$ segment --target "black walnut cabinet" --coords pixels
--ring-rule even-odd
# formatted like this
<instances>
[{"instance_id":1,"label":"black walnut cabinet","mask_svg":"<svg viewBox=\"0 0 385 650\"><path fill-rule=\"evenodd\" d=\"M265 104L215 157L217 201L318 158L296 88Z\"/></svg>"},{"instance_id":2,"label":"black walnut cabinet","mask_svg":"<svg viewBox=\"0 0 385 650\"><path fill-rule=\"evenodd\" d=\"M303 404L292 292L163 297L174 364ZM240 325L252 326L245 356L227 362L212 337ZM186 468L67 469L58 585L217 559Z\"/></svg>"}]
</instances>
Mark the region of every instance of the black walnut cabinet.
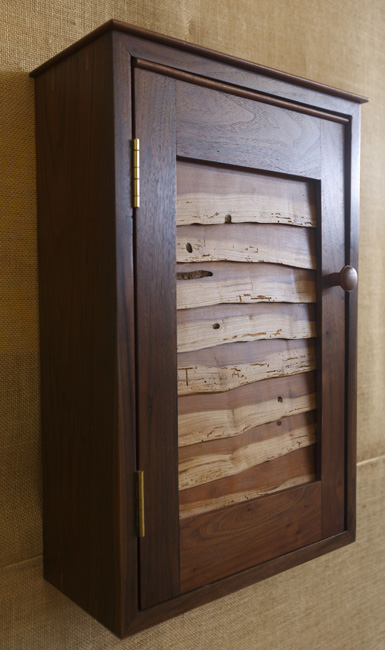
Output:
<instances>
[{"instance_id":1,"label":"black walnut cabinet","mask_svg":"<svg viewBox=\"0 0 385 650\"><path fill-rule=\"evenodd\" d=\"M359 185L360 105L366 99L112 20L35 70L36 104L44 506L45 578L115 633L122 637L354 541L355 533L355 481L357 264Z\"/></svg>"}]
</instances>

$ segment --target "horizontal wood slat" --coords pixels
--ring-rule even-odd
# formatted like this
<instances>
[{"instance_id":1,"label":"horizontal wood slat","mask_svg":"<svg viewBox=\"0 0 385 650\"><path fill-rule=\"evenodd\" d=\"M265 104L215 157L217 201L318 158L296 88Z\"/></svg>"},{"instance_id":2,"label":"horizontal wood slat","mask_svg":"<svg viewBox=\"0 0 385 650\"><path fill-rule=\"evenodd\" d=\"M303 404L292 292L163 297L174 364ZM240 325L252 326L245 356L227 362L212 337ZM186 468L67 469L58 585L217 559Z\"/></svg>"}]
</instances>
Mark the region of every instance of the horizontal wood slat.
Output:
<instances>
[{"instance_id":1,"label":"horizontal wood slat","mask_svg":"<svg viewBox=\"0 0 385 650\"><path fill-rule=\"evenodd\" d=\"M223 508L266 495L281 490L298 485L309 483L315 480L315 444L297 450L268 462L259 465L256 472L253 467L239 474L221 479L192 488L181 491L179 506L180 518L183 519L217 509Z\"/></svg>"},{"instance_id":2,"label":"horizontal wood slat","mask_svg":"<svg viewBox=\"0 0 385 650\"><path fill-rule=\"evenodd\" d=\"M290 453L298 449L315 444L315 426L313 418L308 421L304 418L298 422L299 415L285 420L296 420L295 424L290 424L282 429L282 421L278 421L281 426L274 423L255 428L242 435L232 438L226 438L181 448L179 456L179 489L183 490L231 476L239 474L249 469ZM266 430L273 435L266 436Z\"/></svg>"},{"instance_id":3,"label":"horizontal wood slat","mask_svg":"<svg viewBox=\"0 0 385 650\"><path fill-rule=\"evenodd\" d=\"M315 349L314 340L287 340L279 339L271 341L257 341L245 343L231 343L227 345L203 349L178 355L178 395L209 392L223 392L250 383L274 377L286 376L314 370L316 366Z\"/></svg>"},{"instance_id":4,"label":"horizontal wood slat","mask_svg":"<svg viewBox=\"0 0 385 650\"><path fill-rule=\"evenodd\" d=\"M313 304L265 303L258 304L226 305L211 306L187 310L179 310L177 314L177 344L179 353L220 346L228 343L255 341L267 339L304 339L316 336L315 310Z\"/></svg>"},{"instance_id":5,"label":"horizontal wood slat","mask_svg":"<svg viewBox=\"0 0 385 650\"><path fill-rule=\"evenodd\" d=\"M179 447L195 444L203 441L240 435L246 431L262 424L277 420L283 417L315 409L315 373L309 372L282 378L269 379L244 386L222 393L182 396L178 398L178 415Z\"/></svg>"},{"instance_id":6,"label":"horizontal wood slat","mask_svg":"<svg viewBox=\"0 0 385 650\"><path fill-rule=\"evenodd\" d=\"M199 264L177 264L177 309L186 309L224 303L244 303L269 302L312 303L316 301L315 272L278 265L261 263L210 262ZM203 272L211 274L204 277L196 277L197 272Z\"/></svg>"},{"instance_id":7,"label":"horizontal wood slat","mask_svg":"<svg viewBox=\"0 0 385 650\"><path fill-rule=\"evenodd\" d=\"M316 216L314 196L314 189L308 181L290 179L239 169L232 169L205 164L183 161L177 161L177 225L202 224L223 224L229 215L233 223L247 222L289 224L308 227L316 226Z\"/></svg>"},{"instance_id":8,"label":"horizontal wood slat","mask_svg":"<svg viewBox=\"0 0 385 650\"><path fill-rule=\"evenodd\" d=\"M238 262L264 262L288 265L301 268L316 269L315 242L314 230L283 225L261 224L228 224L224 225L202 226L194 225L177 227L177 262L233 261Z\"/></svg>"},{"instance_id":9,"label":"horizontal wood slat","mask_svg":"<svg viewBox=\"0 0 385 650\"><path fill-rule=\"evenodd\" d=\"M183 592L247 568L252 560L253 564L257 564L317 541L321 536L321 489L319 481L308 485L300 486L230 507L181 520L181 591Z\"/></svg>"}]
</instances>

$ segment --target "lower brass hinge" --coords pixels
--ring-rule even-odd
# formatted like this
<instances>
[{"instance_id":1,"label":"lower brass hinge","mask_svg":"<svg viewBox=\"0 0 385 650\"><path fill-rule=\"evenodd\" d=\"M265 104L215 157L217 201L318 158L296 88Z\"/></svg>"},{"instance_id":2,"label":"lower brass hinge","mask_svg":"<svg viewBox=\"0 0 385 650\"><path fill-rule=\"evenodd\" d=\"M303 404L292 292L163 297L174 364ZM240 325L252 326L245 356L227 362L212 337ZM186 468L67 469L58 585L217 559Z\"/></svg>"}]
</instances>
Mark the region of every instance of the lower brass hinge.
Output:
<instances>
[{"instance_id":1,"label":"lower brass hinge","mask_svg":"<svg viewBox=\"0 0 385 650\"><path fill-rule=\"evenodd\" d=\"M133 208L140 208L140 142L138 138L133 139L133 203Z\"/></svg>"},{"instance_id":2,"label":"lower brass hinge","mask_svg":"<svg viewBox=\"0 0 385 650\"><path fill-rule=\"evenodd\" d=\"M138 537L145 537L145 524L144 501L144 471L137 471L135 474L135 481L136 503L136 519L137 533Z\"/></svg>"}]
</instances>

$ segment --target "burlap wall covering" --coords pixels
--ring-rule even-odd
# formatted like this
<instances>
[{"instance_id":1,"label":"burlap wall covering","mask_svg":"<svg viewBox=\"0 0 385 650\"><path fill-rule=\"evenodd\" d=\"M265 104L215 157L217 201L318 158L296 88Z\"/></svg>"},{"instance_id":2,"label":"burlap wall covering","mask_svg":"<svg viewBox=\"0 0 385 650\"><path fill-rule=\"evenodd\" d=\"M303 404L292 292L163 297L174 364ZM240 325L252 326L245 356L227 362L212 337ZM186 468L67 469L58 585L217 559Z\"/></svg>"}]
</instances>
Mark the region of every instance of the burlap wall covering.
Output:
<instances>
[{"instance_id":1,"label":"burlap wall covering","mask_svg":"<svg viewBox=\"0 0 385 650\"><path fill-rule=\"evenodd\" d=\"M227 650L249 649L378 650L385 648L385 437L383 433L383 410L385 387L384 339L385 221L382 214L385 188L385 89L384 74L385 0L341 0L337 2L314 0L134 0L128 3L121 0L5 0L0 6L1 31L0 54L0 120L1 202L0 225L0 357L1 361L0 454L0 650L72 650L125 648L186 650L204 648ZM37 284L33 85L27 74L34 67L111 17L161 32L371 97L371 103L363 107L359 319L359 476L358 543L121 642L42 580L40 495Z\"/></svg>"}]
</instances>

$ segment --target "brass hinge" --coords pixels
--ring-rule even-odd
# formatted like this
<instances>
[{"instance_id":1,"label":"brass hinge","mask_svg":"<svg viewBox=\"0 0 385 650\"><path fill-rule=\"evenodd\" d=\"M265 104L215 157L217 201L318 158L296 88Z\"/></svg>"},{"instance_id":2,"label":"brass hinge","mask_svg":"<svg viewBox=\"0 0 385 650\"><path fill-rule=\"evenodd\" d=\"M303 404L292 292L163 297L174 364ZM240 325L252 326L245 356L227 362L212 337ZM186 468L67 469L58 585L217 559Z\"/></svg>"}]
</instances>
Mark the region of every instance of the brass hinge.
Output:
<instances>
[{"instance_id":1,"label":"brass hinge","mask_svg":"<svg viewBox=\"0 0 385 650\"><path fill-rule=\"evenodd\" d=\"M138 537L145 537L145 524L144 501L144 471L137 471L135 474L136 505L136 517L137 533Z\"/></svg>"},{"instance_id":2,"label":"brass hinge","mask_svg":"<svg viewBox=\"0 0 385 650\"><path fill-rule=\"evenodd\" d=\"M140 142L137 138L133 140L133 208L140 208Z\"/></svg>"}]
</instances>

